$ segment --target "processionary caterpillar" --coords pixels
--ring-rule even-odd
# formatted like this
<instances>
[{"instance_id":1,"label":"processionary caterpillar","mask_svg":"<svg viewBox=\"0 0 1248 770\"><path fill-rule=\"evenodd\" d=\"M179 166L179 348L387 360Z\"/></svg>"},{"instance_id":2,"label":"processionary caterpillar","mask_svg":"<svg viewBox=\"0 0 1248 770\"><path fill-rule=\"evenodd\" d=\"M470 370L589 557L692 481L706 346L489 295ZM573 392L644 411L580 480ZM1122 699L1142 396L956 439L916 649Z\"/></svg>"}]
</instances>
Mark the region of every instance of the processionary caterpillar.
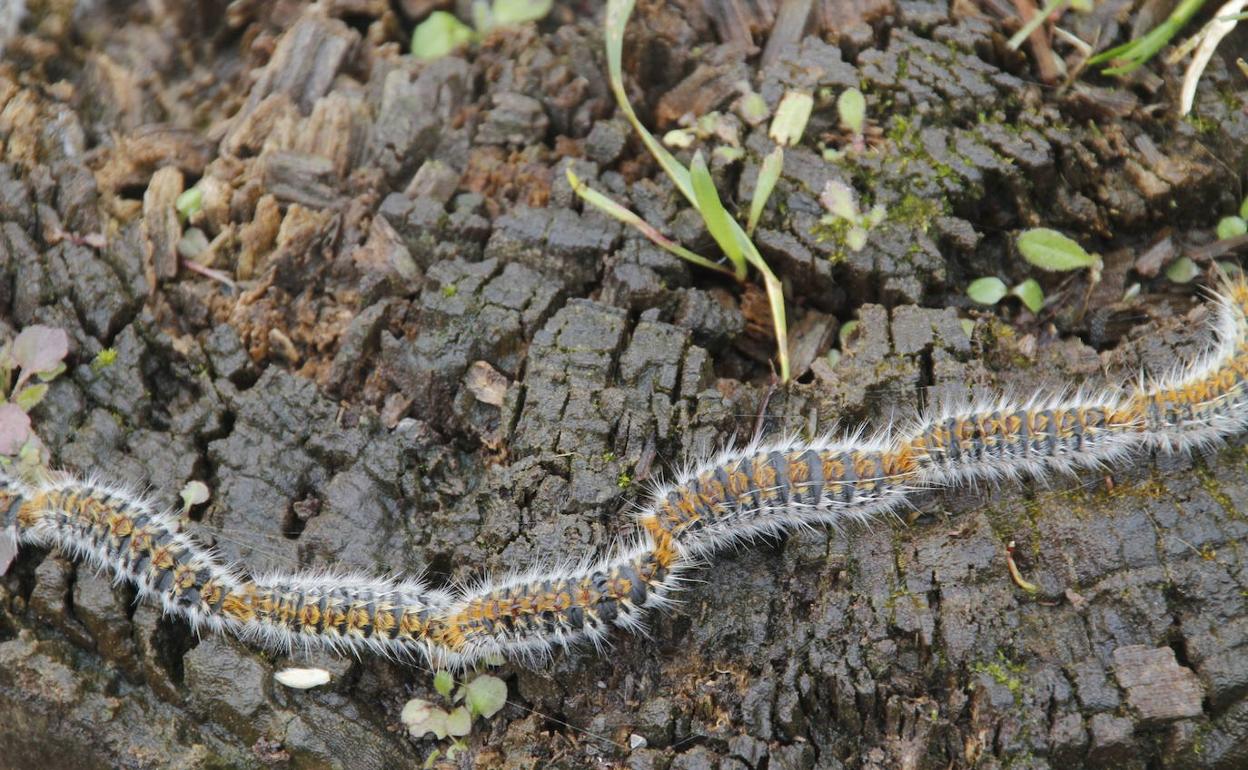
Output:
<instances>
[{"instance_id":1,"label":"processionary caterpillar","mask_svg":"<svg viewBox=\"0 0 1248 770\"><path fill-rule=\"evenodd\" d=\"M178 518L125 487L64 474L33 484L0 473L0 525L14 533L19 546L53 547L136 585L141 597L155 600L199 631L224 632L267 646L285 649L320 646L348 652L370 651L402 658L422 657L435 667L464 668L498 656L530 662L585 640L601 648L612 627L641 631L648 611L667 605L687 572L727 545L810 525L864 521L895 509L919 490L946 488L976 480L1030 476L1101 465L1142 451L1181 452L1210 445L1243 430L1248 420L1248 283L1239 278L1215 296L1214 342L1204 355L1162 378L1141 380L1132 388L945 406L915 419L906 429L815 440L755 443L695 465L655 492L636 519L635 534L600 557L571 567L541 568L463 589L438 590L419 580L344 574L280 574L249 576L227 566L217 554L180 530Z\"/></svg>"}]
</instances>

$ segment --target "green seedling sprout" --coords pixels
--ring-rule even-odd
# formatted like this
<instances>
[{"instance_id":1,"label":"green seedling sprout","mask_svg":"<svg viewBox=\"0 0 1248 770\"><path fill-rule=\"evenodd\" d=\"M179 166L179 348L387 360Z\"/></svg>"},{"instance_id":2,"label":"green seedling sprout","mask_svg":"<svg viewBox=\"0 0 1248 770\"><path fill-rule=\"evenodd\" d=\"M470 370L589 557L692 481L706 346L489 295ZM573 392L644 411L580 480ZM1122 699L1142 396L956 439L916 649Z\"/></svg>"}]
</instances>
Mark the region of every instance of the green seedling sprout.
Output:
<instances>
[{"instance_id":1,"label":"green seedling sprout","mask_svg":"<svg viewBox=\"0 0 1248 770\"><path fill-rule=\"evenodd\" d=\"M452 13L445 11L434 11L423 21L417 25L413 33L411 48L412 55L418 59L429 60L441 58L449 54L457 48L476 39L476 34L472 28L462 22Z\"/></svg>"},{"instance_id":2,"label":"green seedling sprout","mask_svg":"<svg viewBox=\"0 0 1248 770\"><path fill-rule=\"evenodd\" d=\"M752 236L768 201L781 174L784 161L783 147L777 146L763 160L758 174L747 223L747 234Z\"/></svg>"},{"instance_id":3,"label":"green seedling sprout","mask_svg":"<svg viewBox=\"0 0 1248 770\"><path fill-rule=\"evenodd\" d=\"M1008 290L1006 284L998 278L990 276L977 279L971 282L966 289L968 297L979 304L988 305L995 305L1006 296Z\"/></svg>"},{"instance_id":4,"label":"green seedling sprout","mask_svg":"<svg viewBox=\"0 0 1248 770\"><path fill-rule=\"evenodd\" d=\"M0 462L12 462L14 457L23 474L43 466L46 458L43 444L33 430L29 412L43 400L49 390L49 383L65 371L66 367L63 361L68 352L68 336L64 330L40 325L34 325L24 329L11 341L0 348Z\"/></svg>"},{"instance_id":5,"label":"green seedling sprout","mask_svg":"<svg viewBox=\"0 0 1248 770\"><path fill-rule=\"evenodd\" d=\"M1017 239L1017 245L1021 254L1028 263L1043 270L1053 272L1067 272L1089 268L1092 286L1099 282L1103 262L1099 255L1091 254L1072 239L1057 231L1046 228L1036 228L1021 232ZM967 286L967 296L978 304L995 305L1008 295L1016 296L1030 312L1037 314L1042 310L1046 301L1042 286L1032 277L1011 288L998 278L990 276L974 280Z\"/></svg>"},{"instance_id":6,"label":"green seedling sprout","mask_svg":"<svg viewBox=\"0 0 1248 770\"><path fill-rule=\"evenodd\" d=\"M1054 272L1067 272L1086 268L1091 270L1094 283L1098 281L1103 263L1099 255L1089 253L1073 240L1059 232L1046 228L1033 228L1020 234L1017 240L1018 247L1027 262L1043 270Z\"/></svg>"},{"instance_id":7,"label":"green seedling sprout","mask_svg":"<svg viewBox=\"0 0 1248 770\"><path fill-rule=\"evenodd\" d=\"M553 5L553 0L495 0L492 4L479 0L475 0L472 11L475 28L461 21L452 13L445 11L434 11L414 29L410 51L415 58L425 60L442 58L461 46L479 40L481 36L496 29L540 20L549 13Z\"/></svg>"},{"instance_id":8,"label":"green seedling sprout","mask_svg":"<svg viewBox=\"0 0 1248 770\"><path fill-rule=\"evenodd\" d=\"M842 126L850 131L852 135L852 149L857 152L861 152L866 149L864 134L866 122L866 103L864 95L856 88L850 88L840 94L837 100L838 115Z\"/></svg>"},{"instance_id":9,"label":"green seedling sprout","mask_svg":"<svg viewBox=\"0 0 1248 770\"><path fill-rule=\"evenodd\" d=\"M800 140L813 109L813 97L808 93L797 91L788 91L781 99L769 130L769 135L779 146L793 146Z\"/></svg>"},{"instance_id":10,"label":"green seedling sprout","mask_svg":"<svg viewBox=\"0 0 1248 770\"><path fill-rule=\"evenodd\" d=\"M854 192L847 184L834 180L829 180L819 200L828 212L820 219L820 224L831 228L834 232L843 233L844 245L856 253L865 247L870 231L882 223L886 215L886 209L878 203L866 212L861 212L856 202Z\"/></svg>"},{"instance_id":11,"label":"green seedling sprout","mask_svg":"<svg viewBox=\"0 0 1248 770\"><path fill-rule=\"evenodd\" d=\"M184 222L188 221L202 209L203 193L201 189L197 186L193 186L180 194L175 201L175 208L179 215L180 219Z\"/></svg>"},{"instance_id":12,"label":"green seedling sprout","mask_svg":"<svg viewBox=\"0 0 1248 770\"><path fill-rule=\"evenodd\" d=\"M1189 283L1196 278L1200 270L1193 260L1188 257L1181 257L1170 265L1167 269L1165 274L1167 278L1174 283L1183 284Z\"/></svg>"},{"instance_id":13,"label":"green seedling sprout","mask_svg":"<svg viewBox=\"0 0 1248 770\"><path fill-rule=\"evenodd\" d=\"M732 266L731 272L738 281L744 281L751 265L762 275L771 310L782 383L790 379L786 317L782 286L743 227L725 209L714 186L701 153L696 153L689 169L676 159L642 124L628 100L623 86L622 59L624 32L636 0L609 0L606 14L605 37L609 82L619 107L646 147L683 197L701 214L712 236ZM707 267L716 264L685 249L675 250L672 243L651 226L639 227L640 218L588 187L569 168L568 179L574 191L588 203L610 215L635 227L653 241L675 254L699 266Z\"/></svg>"},{"instance_id":14,"label":"green seedling sprout","mask_svg":"<svg viewBox=\"0 0 1248 770\"><path fill-rule=\"evenodd\" d=\"M1242 216L1229 216L1221 218L1216 227L1216 235L1219 240L1225 240L1243 235L1248 234L1248 222Z\"/></svg>"},{"instance_id":15,"label":"green seedling sprout","mask_svg":"<svg viewBox=\"0 0 1248 770\"><path fill-rule=\"evenodd\" d=\"M454 742L443 749L434 749L423 766L432 767L439 757L452 758L467 747L461 739L471 733L472 725L477 717L488 719L502 709L507 699L507 686L500 678L490 675L480 675L456 688L453 676L448 671L440 670L434 676L434 690L454 707L448 710L423 699L410 699L401 710L400 720L413 738L420 739L431 734L437 741L452 737Z\"/></svg>"},{"instance_id":16,"label":"green seedling sprout","mask_svg":"<svg viewBox=\"0 0 1248 770\"><path fill-rule=\"evenodd\" d=\"M1042 287L1035 279L1030 278L1025 280L1012 288L1008 288L1004 282L997 277L989 276L974 280L967 287L967 296L976 303L989 306L995 305L1008 295L1016 296L1034 315L1044 307L1045 298Z\"/></svg>"},{"instance_id":17,"label":"green seedling sprout","mask_svg":"<svg viewBox=\"0 0 1248 770\"><path fill-rule=\"evenodd\" d=\"M1142 37L1105 51L1090 58L1087 63L1091 66L1114 61L1114 65L1101 70L1104 75L1123 75L1128 74L1147 62L1172 40L1175 36L1205 4L1205 0L1181 0L1167 19Z\"/></svg>"}]
</instances>

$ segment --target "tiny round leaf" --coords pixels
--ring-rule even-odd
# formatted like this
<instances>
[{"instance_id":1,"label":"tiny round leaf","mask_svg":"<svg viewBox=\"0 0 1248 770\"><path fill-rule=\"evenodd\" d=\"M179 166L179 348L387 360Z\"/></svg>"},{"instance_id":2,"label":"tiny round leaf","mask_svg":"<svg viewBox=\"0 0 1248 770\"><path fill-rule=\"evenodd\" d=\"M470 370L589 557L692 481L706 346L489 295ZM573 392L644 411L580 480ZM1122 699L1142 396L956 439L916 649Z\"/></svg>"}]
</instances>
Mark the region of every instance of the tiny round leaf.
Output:
<instances>
[{"instance_id":1,"label":"tiny round leaf","mask_svg":"<svg viewBox=\"0 0 1248 770\"><path fill-rule=\"evenodd\" d=\"M444 11L435 11L416 27L413 33L411 52L418 59L428 60L444 57L460 46L471 41L475 35L474 31L451 13Z\"/></svg>"},{"instance_id":2,"label":"tiny round leaf","mask_svg":"<svg viewBox=\"0 0 1248 770\"><path fill-rule=\"evenodd\" d=\"M1238 216L1229 216L1221 219L1218 223L1216 229L1217 239L1224 240L1248 234L1248 221Z\"/></svg>"},{"instance_id":3,"label":"tiny round leaf","mask_svg":"<svg viewBox=\"0 0 1248 770\"><path fill-rule=\"evenodd\" d=\"M465 687L466 702L472 713L480 715L487 719L502 709L506 702L507 696L506 684L500 678L489 675L482 675L469 682Z\"/></svg>"},{"instance_id":4,"label":"tiny round leaf","mask_svg":"<svg viewBox=\"0 0 1248 770\"><path fill-rule=\"evenodd\" d=\"M1090 254L1072 239L1057 231L1046 228L1036 228L1023 232L1018 238L1017 243L1020 251L1028 262L1044 270L1061 272L1093 267L1100 262L1099 258Z\"/></svg>"},{"instance_id":5,"label":"tiny round leaf","mask_svg":"<svg viewBox=\"0 0 1248 770\"><path fill-rule=\"evenodd\" d=\"M1188 257L1181 257L1169 266L1166 271L1166 277L1173 282L1181 284L1185 284L1191 282L1199 273L1199 269L1195 263Z\"/></svg>"},{"instance_id":6,"label":"tiny round leaf","mask_svg":"<svg viewBox=\"0 0 1248 770\"><path fill-rule=\"evenodd\" d=\"M979 304L988 305L994 305L1006 296L1008 290L1006 284L998 278L989 276L977 279L971 282L967 289L968 297Z\"/></svg>"},{"instance_id":7,"label":"tiny round leaf","mask_svg":"<svg viewBox=\"0 0 1248 770\"><path fill-rule=\"evenodd\" d=\"M1011 289L1011 293L1020 299L1027 308L1034 314L1038 313L1044 306L1045 298L1043 290L1039 283L1034 279L1029 278Z\"/></svg>"}]
</instances>

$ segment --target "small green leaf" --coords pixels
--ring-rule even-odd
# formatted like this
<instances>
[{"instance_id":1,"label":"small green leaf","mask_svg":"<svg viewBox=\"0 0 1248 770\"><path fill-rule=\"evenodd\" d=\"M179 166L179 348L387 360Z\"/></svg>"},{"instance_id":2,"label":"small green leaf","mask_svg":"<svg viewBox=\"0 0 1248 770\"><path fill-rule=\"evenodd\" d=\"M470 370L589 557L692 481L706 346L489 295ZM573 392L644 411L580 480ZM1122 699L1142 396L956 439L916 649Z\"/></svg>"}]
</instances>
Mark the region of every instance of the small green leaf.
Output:
<instances>
[{"instance_id":1,"label":"small green leaf","mask_svg":"<svg viewBox=\"0 0 1248 770\"><path fill-rule=\"evenodd\" d=\"M435 767L438 761L441 757L441 751L435 748L429 755L421 766L423 770L430 770Z\"/></svg>"},{"instance_id":2,"label":"small green leaf","mask_svg":"<svg viewBox=\"0 0 1248 770\"><path fill-rule=\"evenodd\" d=\"M607 58L609 81L618 106L640 137L647 148L682 194L692 205L696 203L688 171L641 123L625 93L622 76L622 53L625 29L634 7L636 0L608 0L604 28L605 47Z\"/></svg>"},{"instance_id":3,"label":"small green leaf","mask_svg":"<svg viewBox=\"0 0 1248 770\"><path fill-rule=\"evenodd\" d=\"M553 4L553 0L495 0L492 9L493 23L497 26L512 26L540 20L549 14Z\"/></svg>"},{"instance_id":4,"label":"small green leaf","mask_svg":"<svg viewBox=\"0 0 1248 770\"><path fill-rule=\"evenodd\" d=\"M193 186L180 194L175 200L175 207L182 221L188 220L201 210L203 194L201 189L197 186Z\"/></svg>"},{"instance_id":5,"label":"small green leaf","mask_svg":"<svg viewBox=\"0 0 1248 770\"><path fill-rule=\"evenodd\" d=\"M17 392L13 398L13 403L15 404L25 412L29 413L45 396L48 390L49 385L42 383L30 385Z\"/></svg>"},{"instance_id":6,"label":"small green leaf","mask_svg":"<svg viewBox=\"0 0 1248 770\"><path fill-rule=\"evenodd\" d=\"M721 201L701 152L697 151L692 159L689 170L697 208L703 219L708 231L736 269L738 277L744 277L748 271L742 247L733 230L733 221Z\"/></svg>"},{"instance_id":7,"label":"small green leaf","mask_svg":"<svg viewBox=\"0 0 1248 770\"><path fill-rule=\"evenodd\" d=\"M1038 314L1044 305L1045 299L1042 287L1035 279L1029 278L1011 289L1010 293L1020 299L1023 303L1033 314Z\"/></svg>"},{"instance_id":8,"label":"small green leaf","mask_svg":"<svg viewBox=\"0 0 1248 770\"><path fill-rule=\"evenodd\" d=\"M853 190L847 185L837 180L830 180L825 184L825 188L820 197L821 204L836 217L852 222L857 220L859 216L858 210L855 202Z\"/></svg>"},{"instance_id":9,"label":"small green leaf","mask_svg":"<svg viewBox=\"0 0 1248 770\"><path fill-rule=\"evenodd\" d=\"M435 674L434 681L434 688L439 694L445 698L449 698L454 686L454 678L447 670L440 670Z\"/></svg>"},{"instance_id":10,"label":"small green leaf","mask_svg":"<svg viewBox=\"0 0 1248 770\"><path fill-rule=\"evenodd\" d=\"M177 243L176 248L179 255L185 259L193 260L209 248L210 243L205 233L197 227L187 229Z\"/></svg>"},{"instance_id":11,"label":"small green leaf","mask_svg":"<svg viewBox=\"0 0 1248 770\"><path fill-rule=\"evenodd\" d=\"M1239 211L1239 216L1243 219L1248 220L1248 197L1246 197L1241 203Z\"/></svg>"},{"instance_id":12,"label":"small green leaf","mask_svg":"<svg viewBox=\"0 0 1248 770\"><path fill-rule=\"evenodd\" d=\"M50 382L62 374L67 370L66 364L62 362L55 367L46 371L36 372L36 378L42 382Z\"/></svg>"},{"instance_id":13,"label":"small green leaf","mask_svg":"<svg viewBox=\"0 0 1248 770\"><path fill-rule=\"evenodd\" d=\"M446 727L448 735L459 737L467 735L471 732L472 716L469 712L468 708L461 706L454 709L447 715L446 722Z\"/></svg>"},{"instance_id":14,"label":"small green leaf","mask_svg":"<svg viewBox=\"0 0 1248 770\"><path fill-rule=\"evenodd\" d=\"M767 119L770 113L767 103L760 94L751 91L741 98L738 109L741 116L749 125L756 125Z\"/></svg>"},{"instance_id":15,"label":"small green leaf","mask_svg":"<svg viewBox=\"0 0 1248 770\"><path fill-rule=\"evenodd\" d=\"M1129 302L1135 299L1141 293L1142 287L1139 282L1135 282L1126 288L1122 298L1122 302Z\"/></svg>"},{"instance_id":16,"label":"small green leaf","mask_svg":"<svg viewBox=\"0 0 1248 770\"><path fill-rule=\"evenodd\" d=\"M1243 235L1248 234L1248 223L1245 219L1238 216L1229 216L1221 219L1217 225L1216 232L1218 240L1225 240Z\"/></svg>"},{"instance_id":17,"label":"small green leaf","mask_svg":"<svg viewBox=\"0 0 1248 770\"><path fill-rule=\"evenodd\" d=\"M446 56L460 46L473 40L475 36L475 32L451 13L444 11L435 11L415 28L412 39L411 52L417 59L430 60Z\"/></svg>"},{"instance_id":18,"label":"small green leaf","mask_svg":"<svg viewBox=\"0 0 1248 770\"><path fill-rule=\"evenodd\" d=\"M1166 271L1166 277L1173 282L1181 284L1185 284L1191 282L1200 272L1196 264L1189 257L1181 257L1169 266Z\"/></svg>"},{"instance_id":19,"label":"small green leaf","mask_svg":"<svg viewBox=\"0 0 1248 770\"><path fill-rule=\"evenodd\" d=\"M838 331L838 341L840 349L843 352L848 350L848 343L858 328L860 322L856 318L843 324Z\"/></svg>"},{"instance_id":20,"label":"small green leaf","mask_svg":"<svg viewBox=\"0 0 1248 770\"><path fill-rule=\"evenodd\" d=\"M507 689L505 683L497 677L489 675L480 675L466 685L466 703L472 713L488 719L504 707L507 699Z\"/></svg>"},{"instance_id":21,"label":"small green leaf","mask_svg":"<svg viewBox=\"0 0 1248 770\"><path fill-rule=\"evenodd\" d=\"M1100 258L1090 254L1073 240L1059 232L1046 228L1036 228L1023 232L1018 238L1017 243L1020 251L1028 262L1044 270L1061 272L1093 267L1100 263Z\"/></svg>"},{"instance_id":22,"label":"small green leaf","mask_svg":"<svg viewBox=\"0 0 1248 770\"><path fill-rule=\"evenodd\" d=\"M867 230L857 224L850 227L846 233L845 238L846 245L854 252L859 252L864 248L867 242L868 235Z\"/></svg>"},{"instance_id":23,"label":"small green leaf","mask_svg":"<svg viewBox=\"0 0 1248 770\"><path fill-rule=\"evenodd\" d=\"M694 143L695 137L692 131L685 129L674 129L665 133L662 139L663 144L678 149L685 149L691 147Z\"/></svg>"},{"instance_id":24,"label":"small green leaf","mask_svg":"<svg viewBox=\"0 0 1248 770\"><path fill-rule=\"evenodd\" d=\"M769 131L770 137L778 144L784 146L792 146L800 141L813 108L813 97L809 93L797 91L789 91L782 97Z\"/></svg>"},{"instance_id":25,"label":"small green leaf","mask_svg":"<svg viewBox=\"0 0 1248 770\"><path fill-rule=\"evenodd\" d=\"M841 123L855 135L861 135L864 129L866 104L864 95L857 88L850 88L840 94L837 100L837 108Z\"/></svg>"},{"instance_id":26,"label":"small green leaf","mask_svg":"<svg viewBox=\"0 0 1248 770\"><path fill-rule=\"evenodd\" d=\"M975 322L970 319L960 319L960 324L963 331L968 339L974 338L973 337L975 326Z\"/></svg>"},{"instance_id":27,"label":"small green leaf","mask_svg":"<svg viewBox=\"0 0 1248 770\"><path fill-rule=\"evenodd\" d=\"M740 160L745 156L745 152L742 148L724 145L715 148L712 152L713 157L725 163L731 163Z\"/></svg>"},{"instance_id":28,"label":"small green leaf","mask_svg":"<svg viewBox=\"0 0 1248 770\"><path fill-rule=\"evenodd\" d=\"M783 169L784 159L783 147L778 146L763 159L758 173L747 224L747 233L752 235L779 178Z\"/></svg>"},{"instance_id":29,"label":"small green leaf","mask_svg":"<svg viewBox=\"0 0 1248 770\"><path fill-rule=\"evenodd\" d=\"M736 276L735 271L696 254L668 238L640 217L614 200L590 187L579 178L569 165L566 169L566 177L573 191L586 202L608 215L634 228L658 246L681 258L699 266L729 275Z\"/></svg>"},{"instance_id":30,"label":"small green leaf","mask_svg":"<svg viewBox=\"0 0 1248 770\"><path fill-rule=\"evenodd\" d=\"M1006 296L1008 290L1006 284L997 277L983 277L971 282L967 289L967 295L975 302L985 305L994 305Z\"/></svg>"}]
</instances>

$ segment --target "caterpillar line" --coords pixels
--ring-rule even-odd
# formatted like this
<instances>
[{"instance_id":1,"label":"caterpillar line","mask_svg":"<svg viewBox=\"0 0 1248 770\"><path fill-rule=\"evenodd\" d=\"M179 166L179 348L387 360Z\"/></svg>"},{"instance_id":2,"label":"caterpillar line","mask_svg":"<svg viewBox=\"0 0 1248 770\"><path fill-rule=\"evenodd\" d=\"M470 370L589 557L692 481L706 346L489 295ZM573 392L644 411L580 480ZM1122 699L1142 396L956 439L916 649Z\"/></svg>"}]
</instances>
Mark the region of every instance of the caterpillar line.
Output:
<instances>
[{"instance_id":1,"label":"caterpillar line","mask_svg":"<svg viewBox=\"0 0 1248 770\"><path fill-rule=\"evenodd\" d=\"M874 435L755 444L728 452L696 465L656 491L637 519L634 535L599 558L564 567L545 567L465 589L438 590L419 580L330 573L246 575L180 530L178 518L127 488L64 474L33 484L0 473L0 527L14 533L19 546L52 547L134 584L142 598L155 601L198 631L229 633L260 644L285 650L320 646L343 652L371 652L426 661L432 666L462 668L500 657L532 662L584 641L601 648L613 628L644 631L647 613L670 602L686 571L701 564L726 545L807 526L868 520L897 507L918 490L950 487L978 480L1032 476L1102 465L1142 451L1181 452L1212 444L1243 430L1248 422L1248 283L1238 279L1215 296L1214 340L1207 353L1165 377L1141 380L1132 388L943 407L916 419L908 429Z\"/></svg>"}]
</instances>

